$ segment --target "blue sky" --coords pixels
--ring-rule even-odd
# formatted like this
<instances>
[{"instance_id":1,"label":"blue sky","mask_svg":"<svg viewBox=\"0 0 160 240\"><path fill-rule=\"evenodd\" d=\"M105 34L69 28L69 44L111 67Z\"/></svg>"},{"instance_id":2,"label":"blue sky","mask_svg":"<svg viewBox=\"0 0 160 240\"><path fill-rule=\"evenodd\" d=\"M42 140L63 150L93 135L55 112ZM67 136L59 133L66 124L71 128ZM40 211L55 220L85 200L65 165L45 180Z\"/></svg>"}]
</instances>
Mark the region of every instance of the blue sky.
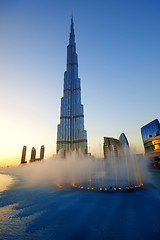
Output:
<instances>
[{"instance_id":1,"label":"blue sky","mask_svg":"<svg viewBox=\"0 0 160 240\"><path fill-rule=\"evenodd\" d=\"M156 118L160 119L159 107L160 75L160 27L160 1L151 0L109 0L53 1L43 0L6 1L0 0L0 30L1 34L0 43L0 107L1 111L0 124L1 137L0 142L1 150L0 165L19 163L23 145L28 145L27 160L29 159L31 147L35 146L39 150L43 143L46 148L46 158L56 152L56 137L60 114L60 99L63 93L63 75L66 68L66 56L70 27L70 19L73 12L78 57L79 61L79 75L81 79L82 93L82 101L85 113L85 128L88 133L89 152L97 156L102 156L103 136L110 136L118 138L121 133L125 133L131 146L139 153L143 152L140 128L144 125Z\"/></svg>"}]
</instances>

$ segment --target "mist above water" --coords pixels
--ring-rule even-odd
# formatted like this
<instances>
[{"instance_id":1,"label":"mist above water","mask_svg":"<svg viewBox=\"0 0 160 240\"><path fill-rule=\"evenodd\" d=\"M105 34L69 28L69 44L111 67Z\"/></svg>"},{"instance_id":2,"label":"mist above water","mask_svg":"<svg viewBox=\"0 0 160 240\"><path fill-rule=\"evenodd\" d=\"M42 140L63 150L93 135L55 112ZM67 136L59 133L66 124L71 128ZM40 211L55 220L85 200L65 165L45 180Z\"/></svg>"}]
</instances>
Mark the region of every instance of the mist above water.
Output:
<instances>
[{"instance_id":1,"label":"mist above water","mask_svg":"<svg viewBox=\"0 0 160 240\"><path fill-rule=\"evenodd\" d=\"M6 175L2 173L1 175L0 173L0 192L4 191L8 189L8 187L10 187L13 182L13 180L11 176Z\"/></svg>"},{"instance_id":2,"label":"mist above water","mask_svg":"<svg viewBox=\"0 0 160 240\"><path fill-rule=\"evenodd\" d=\"M68 154L65 159L64 159L57 155L49 159L28 164L24 164L17 167L12 168L9 172L19 177L22 181L23 187L32 186L47 186L68 187L76 185L78 186L95 187L95 188L102 187L110 187L108 186L118 187L138 185L147 181L148 177L148 173L146 161L144 157L137 157L137 155L132 155L128 149L118 154L118 157L111 152L107 159L95 159L89 156L74 152L72 154Z\"/></svg>"}]
</instances>

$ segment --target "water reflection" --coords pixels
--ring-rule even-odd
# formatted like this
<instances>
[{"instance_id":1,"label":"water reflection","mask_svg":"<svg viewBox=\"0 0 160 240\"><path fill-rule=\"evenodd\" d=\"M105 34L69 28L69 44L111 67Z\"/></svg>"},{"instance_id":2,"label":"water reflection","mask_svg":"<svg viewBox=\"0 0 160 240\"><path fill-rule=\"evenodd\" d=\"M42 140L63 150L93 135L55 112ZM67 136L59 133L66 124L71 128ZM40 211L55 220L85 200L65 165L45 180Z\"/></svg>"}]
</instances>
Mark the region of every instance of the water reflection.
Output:
<instances>
[{"instance_id":1,"label":"water reflection","mask_svg":"<svg viewBox=\"0 0 160 240\"><path fill-rule=\"evenodd\" d=\"M17 179L13 176L14 182L14 186L1 194L0 203L0 239L13 240L34 240L43 239L48 240L52 239L57 240L66 240L70 239L83 240L88 240L97 239L106 240L106 238L115 240L126 239L134 240L139 239L151 240L149 239L159 240L160 230L160 223L159 218L160 206L159 202L160 196L160 171L153 171L151 180L155 186L146 188L142 191L121 194L121 192L114 194L103 194L95 192L89 192L75 191L67 189L51 189L48 187L22 188L21 179ZM2 178L8 175L0 174Z\"/></svg>"},{"instance_id":2,"label":"water reflection","mask_svg":"<svg viewBox=\"0 0 160 240\"><path fill-rule=\"evenodd\" d=\"M9 187L13 182L13 178L11 176L4 174L0 174L0 192L7 190Z\"/></svg>"}]
</instances>

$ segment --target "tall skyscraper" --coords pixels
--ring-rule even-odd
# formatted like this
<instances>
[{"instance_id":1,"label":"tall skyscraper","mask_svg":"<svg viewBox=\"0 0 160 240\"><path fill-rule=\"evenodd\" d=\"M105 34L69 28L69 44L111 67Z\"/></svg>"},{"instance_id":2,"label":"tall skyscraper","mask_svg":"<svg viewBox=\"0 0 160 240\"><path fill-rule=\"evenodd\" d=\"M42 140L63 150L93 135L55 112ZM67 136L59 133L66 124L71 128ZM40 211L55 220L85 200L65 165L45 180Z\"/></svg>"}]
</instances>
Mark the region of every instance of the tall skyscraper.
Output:
<instances>
[{"instance_id":1,"label":"tall skyscraper","mask_svg":"<svg viewBox=\"0 0 160 240\"><path fill-rule=\"evenodd\" d=\"M21 164L27 163L25 160L26 156L26 152L27 148L28 147L24 146L23 147L21 159Z\"/></svg>"},{"instance_id":2,"label":"tall skyscraper","mask_svg":"<svg viewBox=\"0 0 160 240\"><path fill-rule=\"evenodd\" d=\"M73 21L73 15L71 21L71 29L70 33L69 44L67 47L67 69L64 74L64 91L63 96L61 99L61 104L60 123L57 128L57 154L61 150L65 156L65 152L70 152L74 150L80 150L85 153L87 153L87 133L84 129L84 113L83 106L81 103L81 91L80 80L78 77L78 57L76 51L76 47L74 30Z\"/></svg>"},{"instance_id":3,"label":"tall skyscraper","mask_svg":"<svg viewBox=\"0 0 160 240\"><path fill-rule=\"evenodd\" d=\"M35 162L36 158L36 150L33 146L31 152L31 157L30 162Z\"/></svg>"},{"instance_id":4,"label":"tall skyscraper","mask_svg":"<svg viewBox=\"0 0 160 240\"><path fill-rule=\"evenodd\" d=\"M40 151L40 160L43 160L44 158L44 153L45 149L44 145L42 145Z\"/></svg>"}]
</instances>

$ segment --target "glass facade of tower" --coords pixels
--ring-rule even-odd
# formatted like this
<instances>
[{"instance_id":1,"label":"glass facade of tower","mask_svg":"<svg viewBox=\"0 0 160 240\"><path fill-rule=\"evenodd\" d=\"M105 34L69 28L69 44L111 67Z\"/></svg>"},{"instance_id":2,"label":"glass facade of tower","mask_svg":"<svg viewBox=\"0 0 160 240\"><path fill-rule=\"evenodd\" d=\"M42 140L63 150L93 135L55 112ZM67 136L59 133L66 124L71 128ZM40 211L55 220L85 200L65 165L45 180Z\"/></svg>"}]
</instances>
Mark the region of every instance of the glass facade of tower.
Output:
<instances>
[{"instance_id":1,"label":"glass facade of tower","mask_svg":"<svg viewBox=\"0 0 160 240\"><path fill-rule=\"evenodd\" d=\"M160 159L160 125L158 119L155 119L155 120L149 123L141 128L141 132L144 145L145 151L145 155L148 157L152 158L153 160L158 159Z\"/></svg>"},{"instance_id":2,"label":"glass facade of tower","mask_svg":"<svg viewBox=\"0 0 160 240\"><path fill-rule=\"evenodd\" d=\"M80 80L78 77L78 57L76 51L75 37L73 23L73 16L71 22L71 29L69 43L67 47L67 69L64 74L64 87L63 96L61 99L61 104L60 123L57 128L57 153L60 149L64 153L69 152L75 150L80 150L85 153L87 153L87 133L84 129L84 113L83 106L81 103L81 91Z\"/></svg>"},{"instance_id":3,"label":"glass facade of tower","mask_svg":"<svg viewBox=\"0 0 160 240\"><path fill-rule=\"evenodd\" d=\"M119 141L120 141L123 148L128 147L129 147L129 144L127 139L124 133L121 133L120 138L119 136Z\"/></svg>"},{"instance_id":4,"label":"glass facade of tower","mask_svg":"<svg viewBox=\"0 0 160 240\"><path fill-rule=\"evenodd\" d=\"M154 120L141 128L141 131L143 142L153 137L159 136L160 134L160 125L158 119L156 119Z\"/></svg>"}]
</instances>

